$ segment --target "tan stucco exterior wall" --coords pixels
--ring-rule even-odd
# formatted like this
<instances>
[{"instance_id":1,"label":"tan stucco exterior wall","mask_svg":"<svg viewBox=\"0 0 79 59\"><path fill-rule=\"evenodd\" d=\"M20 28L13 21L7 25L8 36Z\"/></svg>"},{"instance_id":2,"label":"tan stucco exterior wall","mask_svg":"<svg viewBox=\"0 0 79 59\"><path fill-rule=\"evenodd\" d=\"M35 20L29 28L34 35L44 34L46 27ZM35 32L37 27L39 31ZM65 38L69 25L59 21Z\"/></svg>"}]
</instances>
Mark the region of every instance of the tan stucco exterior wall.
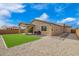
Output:
<instances>
[{"instance_id":1,"label":"tan stucco exterior wall","mask_svg":"<svg viewBox=\"0 0 79 59\"><path fill-rule=\"evenodd\" d=\"M63 32L67 32L70 33L71 32L71 28L58 25L54 24L48 23L41 21L35 20L30 24L34 25L33 29L33 33L36 31L40 31L42 35L51 35L49 36L55 35L59 35L63 33ZM41 26L47 26L47 31L43 31L42 32L41 30ZM20 26L24 26L24 27L29 25L24 24L20 24ZM27 29L26 28L25 33L29 33L27 31L29 30Z\"/></svg>"},{"instance_id":2,"label":"tan stucco exterior wall","mask_svg":"<svg viewBox=\"0 0 79 59\"><path fill-rule=\"evenodd\" d=\"M42 35L57 35L63 33L63 27L61 26L56 25L52 24L50 24L38 21L34 21L31 23L35 25L34 31L40 31ZM42 32L41 30L41 26L47 26L47 31L43 31Z\"/></svg>"},{"instance_id":3,"label":"tan stucco exterior wall","mask_svg":"<svg viewBox=\"0 0 79 59\"><path fill-rule=\"evenodd\" d=\"M34 27L33 32L36 31L40 31L42 35L49 35L49 33L51 29L50 28L50 24L48 24L43 22L37 21L33 21L32 24L36 26ZM47 31L43 31L42 32L41 30L41 26L47 26Z\"/></svg>"},{"instance_id":4,"label":"tan stucco exterior wall","mask_svg":"<svg viewBox=\"0 0 79 59\"><path fill-rule=\"evenodd\" d=\"M65 28L65 32L70 33L71 33L71 28L67 27Z\"/></svg>"},{"instance_id":5,"label":"tan stucco exterior wall","mask_svg":"<svg viewBox=\"0 0 79 59\"><path fill-rule=\"evenodd\" d=\"M63 26L61 26L53 25L52 28L52 35L61 35L59 34L63 33Z\"/></svg>"}]
</instances>

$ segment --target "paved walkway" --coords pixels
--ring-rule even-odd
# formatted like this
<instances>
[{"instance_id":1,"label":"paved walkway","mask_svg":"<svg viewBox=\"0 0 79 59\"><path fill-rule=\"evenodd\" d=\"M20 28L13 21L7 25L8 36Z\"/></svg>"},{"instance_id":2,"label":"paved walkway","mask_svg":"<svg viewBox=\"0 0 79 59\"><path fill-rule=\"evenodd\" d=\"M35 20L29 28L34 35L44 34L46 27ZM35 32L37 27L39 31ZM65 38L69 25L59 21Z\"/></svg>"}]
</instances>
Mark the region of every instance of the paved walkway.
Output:
<instances>
[{"instance_id":1,"label":"paved walkway","mask_svg":"<svg viewBox=\"0 0 79 59\"><path fill-rule=\"evenodd\" d=\"M0 55L2 55L5 51L6 50L5 46L1 37L1 34L0 36Z\"/></svg>"},{"instance_id":2,"label":"paved walkway","mask_svg":"<svg viewBox=\"0 0 79 59\"><path fill-rule=\"evenodd\" d=\"M3 48L0 48L0 55L10 55L8 56L12 55L10 56L14 55L13 56L21 55L26 56L26 55L31 56L38 56L36 55L41 56L47 56L45 55L50 56L55 56L53 55L57 56L64 55L69 55L67 56L72 55L79 55L79 50L78 52L79 48L79 40L73 40L72 41L74 35L74 39L76 38L75 34L70 34L69 36L64 39L66 40L61 40L60 41L61 37L55 36L48 36L42 37L42 39L28 43L14 47L6 49L5 48L1 49Z\"/></svg>"},{"instance_id":3,"label":"paved walkway","mask_svg":"<svg viewBox=\"0 0 79 59\"><path fill-rule=\"evenodd\" d=\"M1 38L1 34L0 36L0 48L5 48L3 41Z\"/></svg>"},{"instance_id":4,"label":"paved walkway","mask_svg":"<svg viewBox=\"0 0 79 59\"><path fill-rule=\"evenodd\" d=\"M78 40L79 40L77 36L75 35L77 34L71 34L66 38L68 39L70 39L75 40L73 39Z\"/></svg>"}]
</instances>

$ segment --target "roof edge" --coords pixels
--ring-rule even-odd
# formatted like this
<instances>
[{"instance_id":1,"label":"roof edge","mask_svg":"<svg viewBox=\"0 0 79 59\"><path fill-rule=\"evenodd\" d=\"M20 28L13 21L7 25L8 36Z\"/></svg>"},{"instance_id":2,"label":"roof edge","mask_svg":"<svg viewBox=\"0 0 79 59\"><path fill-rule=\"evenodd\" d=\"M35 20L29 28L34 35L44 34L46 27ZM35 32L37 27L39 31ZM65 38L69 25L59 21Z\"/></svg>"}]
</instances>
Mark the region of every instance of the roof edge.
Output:
<instances>
[{"instance_id":1,"label":"roof edge","mask_svg":"<svg viewBox=\"0 0 79 59\"><path fill-rule=\"evenodd\" d=\"M46 23L55 25L60 26L62 26L62 25L57 24L45 21L37 19L34 19L31 23L35 21L38 21ZM67 26L64 24L63 25L64 27L64 25L67 27L71 28L71 26Z\"/></svg>"}]
</instances>

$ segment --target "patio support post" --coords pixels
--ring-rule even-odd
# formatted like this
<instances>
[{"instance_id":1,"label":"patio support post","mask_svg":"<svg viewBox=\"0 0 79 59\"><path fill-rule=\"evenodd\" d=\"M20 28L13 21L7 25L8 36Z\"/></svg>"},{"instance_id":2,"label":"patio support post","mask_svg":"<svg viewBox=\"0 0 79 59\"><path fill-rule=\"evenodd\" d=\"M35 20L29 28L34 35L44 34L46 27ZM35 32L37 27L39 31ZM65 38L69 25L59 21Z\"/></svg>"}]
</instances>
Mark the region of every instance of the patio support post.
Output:
<instances>
[{"instance_id":1,"label":"patio support post","mask_svg":"<svg viewBox=\"0 0 79 59\"><path fill-rule=\"evenodd\" d=\"M20 29L20 25L19 28L19 33L21 33Z\"/></svg>"},{"instance_id":2,"label":"patio support post","mask_svg":"<svg viewBox=\"0 0 79 59\"><path fill-rule=\"evenodd\" d=\"M65 25L64 23L63 29L63 33L65 33Z\"/></svg>"}]
</instances>

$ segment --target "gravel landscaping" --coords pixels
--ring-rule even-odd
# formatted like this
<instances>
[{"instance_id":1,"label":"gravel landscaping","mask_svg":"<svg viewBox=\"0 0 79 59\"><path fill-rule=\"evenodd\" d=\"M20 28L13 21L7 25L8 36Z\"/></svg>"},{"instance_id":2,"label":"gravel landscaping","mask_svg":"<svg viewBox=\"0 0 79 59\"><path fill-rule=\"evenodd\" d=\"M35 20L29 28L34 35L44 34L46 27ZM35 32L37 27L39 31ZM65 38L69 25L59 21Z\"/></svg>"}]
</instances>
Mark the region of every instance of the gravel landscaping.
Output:
<instances>
[{"instance_id":1,"label":"gravel landscaping","mask_svg":"<svg viewBox=\"0 0 79 59\"><path fill-rule=\"evenodd\" d=\"M79 50L78 52L79 48L79 41L75 34L70 34L63 40L62 41L62 37L58 36L47 36L41 37L43 38L32 42L23 44L18 46L6 49L7 48L0 48L0 55L5 56L75 56L79 55ZM0 44L2 44L1 42Z\"/></svg>"}]
</instances>

